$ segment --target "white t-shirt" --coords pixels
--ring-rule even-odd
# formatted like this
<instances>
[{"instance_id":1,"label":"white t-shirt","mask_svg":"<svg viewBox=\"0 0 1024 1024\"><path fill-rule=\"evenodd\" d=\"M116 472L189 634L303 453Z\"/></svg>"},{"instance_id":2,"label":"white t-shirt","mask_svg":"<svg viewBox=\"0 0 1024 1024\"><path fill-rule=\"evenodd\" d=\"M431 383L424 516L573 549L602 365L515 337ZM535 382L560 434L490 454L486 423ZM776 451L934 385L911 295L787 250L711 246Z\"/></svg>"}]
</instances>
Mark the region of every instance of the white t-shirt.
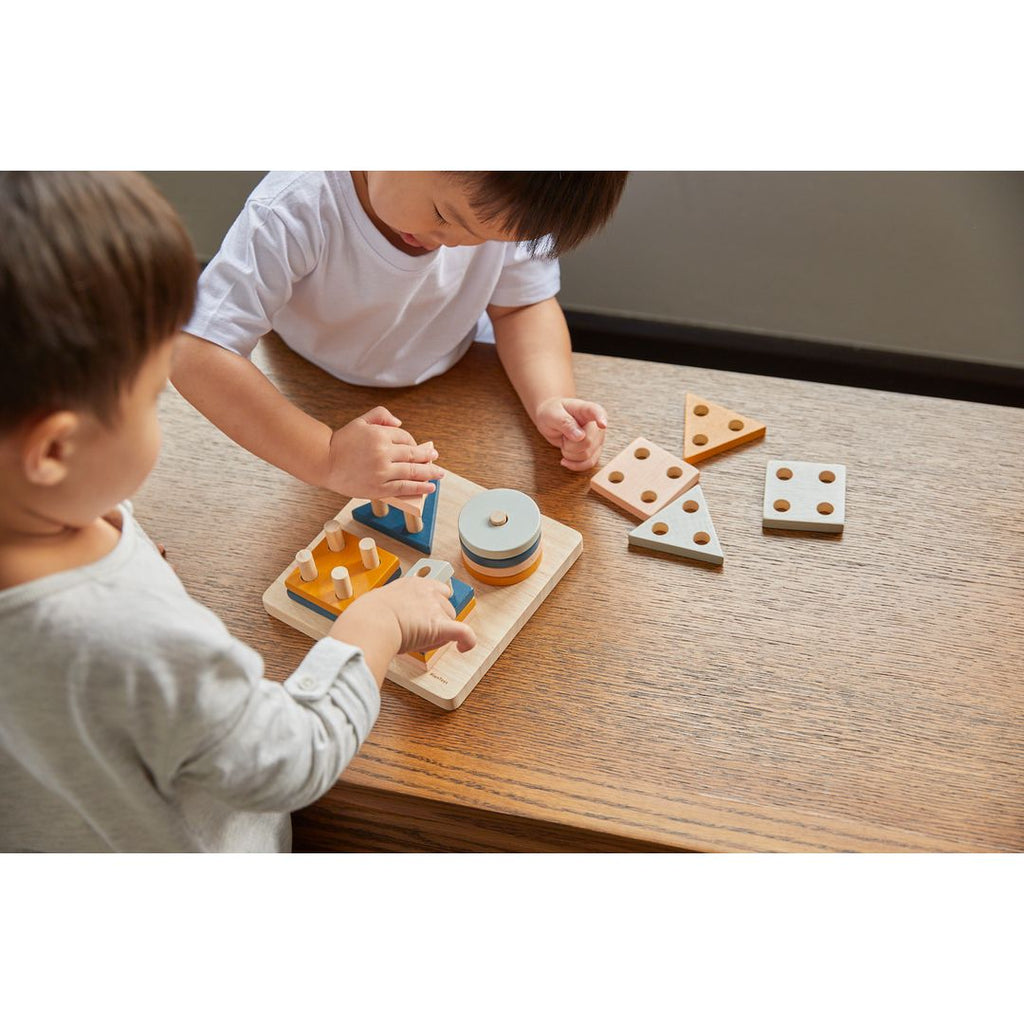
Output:
<instances>
[{"instance_id":1,"label":"white t-shirt","mask_svg":"<svg viewBox=\"0 0 1024 1024\"><path fill-rule=\"evenodd\" d=\"M359 649L328 637L317 642L283 686L265 679L260 655L230 634L214 613L192 599L124 505L117 547L97 562L0 591L0 851L98 852L279 851L291 849L290 811L313 802L333 785L375 723L381 705L377 685Z\"/></svg>"},{"instance_id":2,"label":"white t-shirt","mask_svg":"<svg viewBox=\"0 0 1024 1024\"><path fill-rule=\"evenodd\" d=\"M273 328L287 345L319 367L350 384L405 387L439 375L456 363L488 324L484 309L490 304L519 307L557 295L559 280L558 260L531 258L524 244L489 241L477 246L444 247L415 257L396 249L375 227L360 203L349 171L271 173L257 186L201 277L195 311L185 330L249 358L260 337Z\"/></svg>"}]
</instances>

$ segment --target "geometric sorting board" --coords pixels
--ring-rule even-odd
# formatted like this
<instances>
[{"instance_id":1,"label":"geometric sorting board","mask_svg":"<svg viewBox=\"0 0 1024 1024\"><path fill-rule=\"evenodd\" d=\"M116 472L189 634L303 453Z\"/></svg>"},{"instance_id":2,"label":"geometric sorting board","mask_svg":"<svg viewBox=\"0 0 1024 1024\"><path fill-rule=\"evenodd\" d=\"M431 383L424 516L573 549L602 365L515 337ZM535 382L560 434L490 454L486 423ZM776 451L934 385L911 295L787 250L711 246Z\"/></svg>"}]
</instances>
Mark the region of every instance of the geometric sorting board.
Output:
<instances>
[{"instance_id":1,"label":"geometric sorting board","mask_svg":"<svg viewBox=\"0 0 1024 1024\"><path fill-rule=\"evenodd\" d=\"M764 436L767 430L764 424L694 395L687 393L685 397L684 430L684 458L687 463L696 463L711 456Z\"/></svg>"},{"instance_id":2,"label":"geometric sorting board","mask_svg":"<svg viewBox=\"0 0 1024 1024\"><path fill-rule=\"evenodd\" d=\"M406 654L392 660L385 677L447 711L458 708L582 552L582 534L558 521L541 515L545 552L538 570L522 582L512 586L494 586L475 579L471 582L476 594L476 606L466 620L476 633L477 645L470 651L462 654L453 647L427 665ZM431 557L451 562L457 578L465 578L458 529L458 514L464 504L485 488L446 470L443 492L439 497ZM289 565L264 593L263 602L268 613L316 640L326 635L332 622L289 598L284 583L291 570ZM345 532L384 541L375 530L352 519L352 509L366 503L364 499L353 499L336 516ZM403 575L420 558L419 552L393 540L386 546L399 558Z\"/></svg>"},{"instance_id":3,"label":"geometric sorting board","mask_svg":"<svg viewBox=\"0 0 1024 1024\"><path fill-rule=\"evenodd\" d=\"M679 498L669 503L645 522L630 532L628 539L629 545L643 547L717 565L723 564L724 556L700 485L696 485Z\"/></svg>"},{"instance_id":4,"label":"geometric sorting board","mask_svg":"<svg viewBox=\"0 0 1024 1024\"><path fill-rule=\"evenodd\" d=\"M826 533L842 533L845 521L845 503L846 471L844 465L804 462L789 460L770 460L766 466L763 512L763 527L774 529L811 531Z\"/></svg>"},{"instance_id":5,"label":"geometric sorting board","mask_svg":"<svg viewBox=\"0 0 1024 1024\"><path fill-rule=\"evenodd\" d=\"M590 479L590 489L611 501L640 520L647 520L651 514L687 491L698 483L701 474L694 467L640 436Z\"/></svg>"}]
</instances>

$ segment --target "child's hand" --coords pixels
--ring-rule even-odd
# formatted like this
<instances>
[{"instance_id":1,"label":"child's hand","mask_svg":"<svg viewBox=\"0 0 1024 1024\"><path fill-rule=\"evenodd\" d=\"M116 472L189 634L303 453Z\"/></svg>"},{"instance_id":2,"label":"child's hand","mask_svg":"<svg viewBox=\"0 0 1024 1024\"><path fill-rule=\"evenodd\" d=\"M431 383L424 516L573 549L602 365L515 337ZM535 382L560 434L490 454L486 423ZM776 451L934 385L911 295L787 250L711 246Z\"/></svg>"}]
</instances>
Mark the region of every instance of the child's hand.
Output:
<instances>
[{"instance_id":1,"label":"child's hand","mask_svg":"<svg viewBox=\"0 0 1024 1024\"><path fill-rule=\"evenodd\" d=\"M383 407L377 407L333 432L330 444L326 487L350 496L370 498L411 497L432 493L436 487L429 481L443 477L444 471L431 463L439 456L431 441L418 445L407 431L400 429L401 421Z\"/></svg>"},{"instance_id":2,"label":"child's hand","mask_svg":"<svg viewBox=\"0 0 1024 1024\"><path fill-rule=\"evenodd\" d=\"M329 635L363 649L368 666L381 683L390 661L397 653L431 650L454 640L460 652L471 650L476 644L476 634L468 624L456 620L454 609L448 599L452 587L437 580L418 577L404 577L360 596L340 615L331 628Z\"/></svg>"},{"instance_id":3,"label":"child's hand","mask_svg":"<svg viewBox=\"0 0 1024 1024\"><path fill-rule=\"evenodd\" d=\"M561 465L573 471L581 472L593 468L599 460L607 425L607 414L600 405L575 398L551 398L542 403L538 408L535 418L536 425L544 437L562 452Z\"/></svg>"}]
</instances>

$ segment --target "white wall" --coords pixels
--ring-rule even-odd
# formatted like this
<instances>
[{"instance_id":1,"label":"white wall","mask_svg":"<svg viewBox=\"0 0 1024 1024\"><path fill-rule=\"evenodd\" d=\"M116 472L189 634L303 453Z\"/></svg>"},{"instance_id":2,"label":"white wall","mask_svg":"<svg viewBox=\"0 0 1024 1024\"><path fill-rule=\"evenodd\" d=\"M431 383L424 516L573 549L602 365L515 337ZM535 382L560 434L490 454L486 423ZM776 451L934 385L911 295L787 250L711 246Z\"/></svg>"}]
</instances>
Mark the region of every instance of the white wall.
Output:
<instances>
[{"instance_id":1,"label":"white wall","mask_svg":"<svg viewBox=\"0 0 1024 1024\"><path fill-rule=\"evenodd\" d=\"M886 349L1024 366L1024 173L642 172L631 175L622 203L606 231L563 259L563 305L579 310L855 344Z\"/></svg>"},{"instance_id":2,"label":"white wall","mask_svg":"<svg viewBox=\"0 0 1024 1024\"><path fill-rule=\"evenodd\" d=\"M603 233L563 259L562 304L570 309L696 325L703 325L1020 366L1024 366L1024 173L892 172L633 172L618 212ZM185 218L201 257L208 260L262 172L154 172L150 174Z\"/></svg>"}]
</instances>

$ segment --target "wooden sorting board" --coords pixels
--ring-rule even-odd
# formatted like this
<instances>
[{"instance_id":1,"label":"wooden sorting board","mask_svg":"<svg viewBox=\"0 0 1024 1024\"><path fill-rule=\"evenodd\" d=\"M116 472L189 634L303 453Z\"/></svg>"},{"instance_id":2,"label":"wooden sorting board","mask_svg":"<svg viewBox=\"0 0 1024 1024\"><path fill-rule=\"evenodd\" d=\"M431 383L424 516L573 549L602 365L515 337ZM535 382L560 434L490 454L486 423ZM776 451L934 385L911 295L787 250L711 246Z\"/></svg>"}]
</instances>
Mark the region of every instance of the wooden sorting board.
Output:
<instances>
[{"instance_id":1,"label":"wooden sorting board","mask_svg":"<svg viewBox=\"0 0 1024 1024\"><path fill-rule=\"evenodd\" d=\"M450 561L457 577L473 586L478 604L466 621L476 632L477 644L473 650L460 654L453 645L426 666L407 655L393 659L385 677L447 711L457 709L582 552L582 534L542 514L542 558L540 568L521 583L504 587L488 585L470 576L462 561L458 529L458 513L468 500L485 489L447 470L441 485L431 557ZM263 603L268 613L317 640L327 634L332 621L306 608L288 596L284 582L294 566L289 564L263 595ZM400 559L403 575L423 554L352 519L352 509L366 503L366 499L352 499L337 516L344 530L359 537L371 536ZM322 531L307 546L312 549L324 536Z\"/></svg>"}]
</instances>

